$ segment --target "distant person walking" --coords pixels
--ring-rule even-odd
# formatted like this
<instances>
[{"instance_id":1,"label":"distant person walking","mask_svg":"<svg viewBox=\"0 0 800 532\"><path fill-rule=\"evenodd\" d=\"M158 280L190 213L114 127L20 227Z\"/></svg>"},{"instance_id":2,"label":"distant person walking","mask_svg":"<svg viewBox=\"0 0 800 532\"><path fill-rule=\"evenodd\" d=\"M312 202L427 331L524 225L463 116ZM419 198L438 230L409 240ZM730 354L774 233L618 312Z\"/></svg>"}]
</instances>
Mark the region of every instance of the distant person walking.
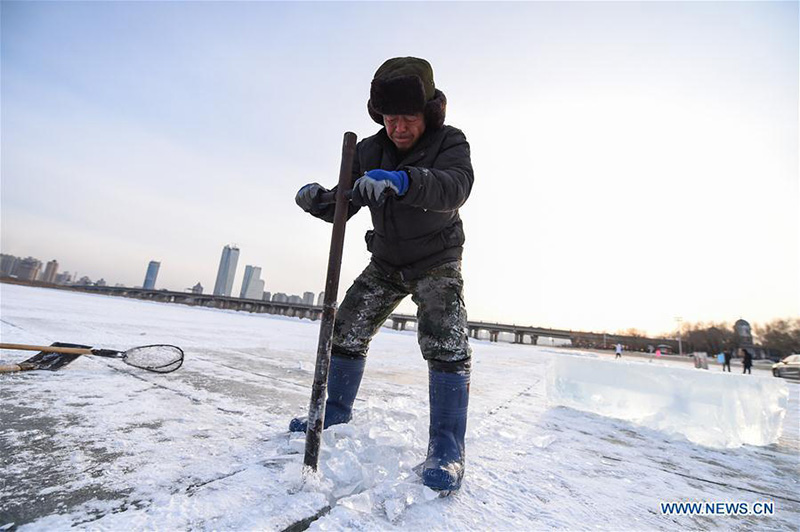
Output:
<instances>
[{"instance_id":1,"label":"distant person walking","mask_svg":"<svg viewBox=\"0 0 800 532\"><path fill-rule=\"evenodd\" d=\"M731 372L731 366L730 366L732 355L732 349L728 350L723 353L724 358L723 367L723 371L726 371L726 367L727 368L727 372Z\"/></svg>"},{"instance_id":2,"label":"distant person walking","mask_svg":"<svg viewBox=\"0 0 800 532\"><path fill-rule=\"evenodd\" d=\"M751 374L752 360L752 356L747 349L741 349L744 353L743 358L743 368L744 366L743 374Z\"/></svg>"},{"instance_id":3,"label":"distant person walking","mask_svg":"<svg viewBox=\"0 0 800 532\"><path fill-rule=\"evenodd\" d=\"M617 358L621 358L622 356L622 351L623 349L621 344L619 343L617 343L615 349L615 359Z\"/></svg>"}]
</instances>

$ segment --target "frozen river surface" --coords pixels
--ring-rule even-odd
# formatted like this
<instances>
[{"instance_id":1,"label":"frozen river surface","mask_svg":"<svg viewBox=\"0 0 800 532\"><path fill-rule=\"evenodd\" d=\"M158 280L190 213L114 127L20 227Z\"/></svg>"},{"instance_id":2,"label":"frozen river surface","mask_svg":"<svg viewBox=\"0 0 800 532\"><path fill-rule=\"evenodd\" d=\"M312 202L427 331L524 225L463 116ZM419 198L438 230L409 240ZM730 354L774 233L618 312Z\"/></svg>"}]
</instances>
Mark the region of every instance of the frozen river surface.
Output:
<instances>
[{"instance_id":1,"label":"frozen river surface","mask_svg":"<svg viewBox=\"0 0 800 532\"><path fill-rule=\"evenodd\" d=\"M0 529L61 530L74 527L96 530L175 529L278 530L309 525L311 530L461 530L602 529L673 530L678 529L797 530L800 520L800 458L797 383L789 382L783 429L775 444L717 448L694 443L681 434L552 404L547 398L548 372L569 350L473 341L474 361L467 440L467 473L460 493L439 499L421 485L411 469L424 458L427 441L427 367L419 354L414 333L382 330L374 341L352 423L325 431L320 477L301 482L303 437L288 436L288 419L307 410L320 322L232 312L3 284L0 288L1 341L42 345L58 341L118 349L157 343L179 344L186 352L186 364L175 373L160 375L137 370L114 360L85 356L56 372L37 371L0 376ZM766 502L775 505L772 515L685 515L663 513L661 502ZM31 353L2 351L0 362L20 362ZM751 377L727 374L733 387L739 378L772 379L763 371ZM646 371L655 375L671 366L652 362Z\"/></svg>"}]
</instances>

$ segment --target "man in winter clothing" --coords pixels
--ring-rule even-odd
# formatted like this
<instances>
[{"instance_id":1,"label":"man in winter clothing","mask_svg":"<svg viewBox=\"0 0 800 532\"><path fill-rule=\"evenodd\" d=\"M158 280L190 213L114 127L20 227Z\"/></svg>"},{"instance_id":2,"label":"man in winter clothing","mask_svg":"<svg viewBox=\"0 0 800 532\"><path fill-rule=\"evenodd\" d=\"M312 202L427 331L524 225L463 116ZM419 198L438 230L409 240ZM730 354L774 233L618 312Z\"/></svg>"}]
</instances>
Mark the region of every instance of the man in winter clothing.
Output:
<instances>
[{"instance_id":1,"label":"man in winter clothing","mask_svg":"<svg viewBox=\"0 0 800 532\"><path fill-rule=\"evenodd\" d=\"M743 356L743 374L751 374L752 360L752 355L748 349L742 348Z\"/></svg>"},{"instance_id":2,"label":"man in winter clothing","mask_svg":"<svg viewBox=\"0 0 800 532\"><path fill-rule=\"evenodd\" d=\"M723 371L726 371L731 372L731 367L730 365L733 352L732 350L733 349L724 351L723 355L724 355Z\"/></svg>"},{"instance_id":3,"label":"man in winter clothing","mask_svg":"<svg viewBox=\"0 0 800 532\"><path fill-rule=\"evenodd\" d=\"M445 124L446 97L435 87L431 65L423 59L404 57L387 60L377 71L371 85L368 113L383 129L358 143L353 168L354 182L348 216L352 216L362 207L369 207L374 229L366 233L367 248L372 254L371 261L349 289L336 313L324 427L349 421L365 365L369 342L402 299L409 295L418 306L418 342L429 369L430 425L428 455L423 468L423 482L433 489L449 491L459 488L464 474L464 449L471 362L460 262L465 238L458 210L468 198L474 182L469 145L462 131ZM319 197L327 190L315 182L301 188L295 200L303 210L326 221L333 221L334 205L321 206ZM298 417L290 425L290 431L306 431L307 423Z\"/></svg>"}]
</instances>

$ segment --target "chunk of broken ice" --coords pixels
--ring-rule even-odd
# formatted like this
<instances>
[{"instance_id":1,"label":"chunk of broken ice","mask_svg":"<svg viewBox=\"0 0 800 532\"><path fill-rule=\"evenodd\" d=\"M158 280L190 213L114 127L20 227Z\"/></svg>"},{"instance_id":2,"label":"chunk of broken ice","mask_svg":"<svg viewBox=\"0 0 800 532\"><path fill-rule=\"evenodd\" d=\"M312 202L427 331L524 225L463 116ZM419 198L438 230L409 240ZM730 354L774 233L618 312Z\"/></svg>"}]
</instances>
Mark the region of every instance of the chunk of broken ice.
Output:
<instances>
[{"instance_id":1,"label":"chunk of broken ice","mask_svg":"<svg viewBox=\"0 0 800 532\"><path fill-rule=\"evenodd\" d=\"M788 399L788 391L785 381L771 377L703 371L687 368L618 361L578 356L562 355L553 358L547 385L549 403L628 421L664 432L681 434L694 443L719 448L732 448L746 444L763 446L776 442L780 436Z\"/></svg>"}]
</instances>

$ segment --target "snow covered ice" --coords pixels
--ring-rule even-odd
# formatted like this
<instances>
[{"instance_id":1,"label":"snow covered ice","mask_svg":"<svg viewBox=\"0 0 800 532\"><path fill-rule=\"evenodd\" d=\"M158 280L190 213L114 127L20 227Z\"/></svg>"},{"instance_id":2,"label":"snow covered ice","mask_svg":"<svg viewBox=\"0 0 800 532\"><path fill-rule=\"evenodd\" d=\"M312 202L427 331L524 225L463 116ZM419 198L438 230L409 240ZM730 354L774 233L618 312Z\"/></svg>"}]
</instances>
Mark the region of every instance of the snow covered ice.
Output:
<instances>
[{"instance_id":1,"label":"snow covered ice","mask_svg":"<svg viewBox=\"0 0 800 532\"><path fill-rule=\"evenodd\" d=\"M681 434L694 443L714 447L736 447L746 444L761 446L777 442L781 433L789 393L786 382L768 375L745 375L696 370L688 367L654 367L646 362L611 360L588 356L564 356L553 359L548 383L548 397L551 403L629 421L668 433Z\"/></svg>"},{"instance_id":2,"label":"snow covered ice","mask_svg":"<svg viewBox=\"0 0 800 532\"><path fill-rule=\"evenodd\" d=\"M324 431L319 475L302 478L303 436L286 431L290 418L307 412L320 322L1 284L0 289L0 335L4 342L38 344L69 342L122 350L139 345L166 343L181 346L187 354L183 368L164 376L130 368L119 361L86 356L58 371L0 375L0 527L14 522L20 530L62 530L72 527L96 530L282 530L305 519L311 530L468 530L615 529L660 530L717 528L796 530L800 520L798 383L777 381L788 389L782 432L756 446L753 435L740 434L738 446L712 445L717 423L732 419L727 415L692 432L676 428L678 417L663 427L643 422L654 405L635 405L635 415L624 415L621 401L595 387L604 383L600 374L580 389L563 387L563 403L572 396L573 405L559 406L547 401L549 376L574 377L579 373L559 363L580 359L570 350L473 341L474 361L468 429L466 474L461 492L442 499L422 485L412 469L425 458L428 425L426 368L413 333L383 329L373 342L353 421ZM773 516L710 516L662 515L660 501L775 501ZM615 377L622 390L636 390L630 379L663 376L672 411L682 400L715 404L692 386L667 385L669 372L683 368L667 364L625 362ZM0 363L20 362L32 353L2 351ZM611 401L600 410L584 411L595 395ZM750 378L718 373L721 384ZM722 431L728 439L736 431L727 426ZM755 368L751 386L761 379Z\"/></svg>"}]
</instances>

